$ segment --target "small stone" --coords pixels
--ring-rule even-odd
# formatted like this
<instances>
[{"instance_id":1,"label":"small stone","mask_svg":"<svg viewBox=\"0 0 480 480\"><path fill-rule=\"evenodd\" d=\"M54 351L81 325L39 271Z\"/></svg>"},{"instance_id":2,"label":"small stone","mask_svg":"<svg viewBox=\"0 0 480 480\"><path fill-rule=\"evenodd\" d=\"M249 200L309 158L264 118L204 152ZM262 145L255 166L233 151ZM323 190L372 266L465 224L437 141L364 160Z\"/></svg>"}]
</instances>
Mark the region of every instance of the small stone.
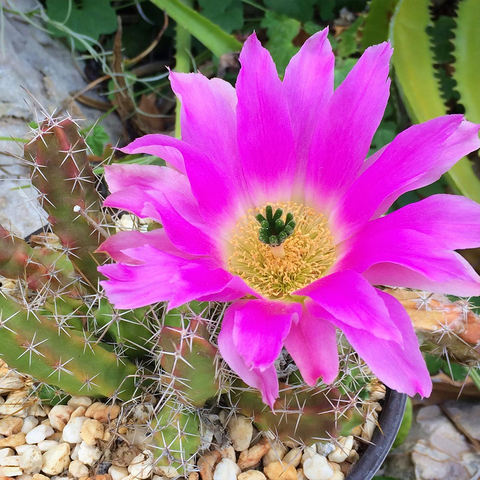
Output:
<instances>
[{"instance_id":1,"label":"small stone","mask_svg":"<svg viewBox=\"0 0 480 480\"><path fill-rule=\"evenodd\" d=\"M10 436L10 435L19 433L21 431L23 424L23 420L18 417L6 417L0 420L0 434L6 436Z\"/></svg>"},{"instance_id":2,"label":"small stone","mask_svg":"<svg viewBox=\"0 0 480 480\"><path fill-rule=\"evenodd\" d=\"M153 453L145 449L142 453L135 456L128 467L128 471L133 477L144 480L148 478L152 475L153 471L154 458Z\"/></svg>"},{"instance_id":3,"label":"small stone","mask_svg":"<svg viewBox=\"0 0 480 480\"><path fill-rule=\"evenodd\" d=\"M59 442L52 440L44 440L40 442L37 445L40 450L40 451L45 452L55 447L59 444Z\"/></svg>"},{"instance_id":4,"label":"small stone","mask_svg":"<svg viewBox=\"0 0 480 480\"><path fill-rule=\"evenodd\" d=\"M239 480L266 480L266 477L263 472L256 470L249 470L247 471L242 473L236 478Z\"/></svg>"},{"instance_id":5,"label":"small stone","mask_svg":"<svg viewBox=\"0 0 480 480\"><path fill-rule=\"evenodd\" d=\"M19 476L23 474L23 472L21 468L17 466L6 466L4 467L0 467L0 478L1 476L8 477L15 477Z\"/></svg>"},{"instance_id":6,"label":"small stone","mask_svg":"<svg viewBox=\"0 0 480 480\"><path fill-rule=\"evenodd\" d=\"M68 470L70 474L71 475L76 478L85 477L89 475L89 471L88 467L81 462L77 460L73 460L70 464Z\"/></svg>"},{"instance_id":7,"label":"small stone","mask_svg":"<svg viewBox=\"0 0 480 480\"><path fill-rule=\"evenodd\" d=\"M292 465L288 465L278 461L271 463L264 468L264 472L267 477L271 480L297 480L297 473L296 469Z\"/></svg>"},{"instance_id":8,"label":"small stone","mask_svg":"<svg viewBox=\"0 0 480 480\"><path fill-rule=\"evenodd\" d=\"M129 475L128 470L127 468L115 466L116 465L112 465L109 469L108 472L112 479L113 480L122 480L127 476Z\"/></svg>"},{"instance_id":9,"label":"small stone","mask_svg":"<svg viewBox=\"0 0 480 480\"><path fill-rule=\"evenodd\" d=\"M96 474L98 475L102 475L107 474L109 469L112 464L111 462L107 461L103 461L96 465Z\"/></svg>"},{"instance_id":10,"label":"small stone","mask_svg":"<svg viewBox=\"0 0 480 480\"><path fill-rule=\"evenodd\" d=\"M200 457L197 461L197 465L199 469L202 480L213 480L213 469L215 466L222 458L220 452L214 450L200 456ZM155 472L162 474L158 470L158 466L155 468Z\"/></svg>"},{"instance_id":11,"label":"small stone","mask_svg":"<svg viewBox=\"0 0 480 480\"><path fill-rule=\"evenodd\" d=\"M85 416L97 420L102 423L106 423L117 418L120 412L120 406L115 404L113 405L106 405L100 402L96 402L91 405L85 412Z\"/></svg>"},{"instance_id":12,"label":"small stone","mask_svg":"<svg viewBox=\"0 0 480 480\"><path fill-rule=\"evenodd\" d=\"M199 480L199 473L197 472L190 472L189 477L188 475L188 480ZM161 480L161 477L159 477L155 475L152 480L156 480L155 477L157 477L157 480Z\"/></svg>"},{"instance_id":13,"label":"small stone","mask_svg":"<svg viewBox=\"0 0 480 480\"><path fill-rule=\"evenodd\" d=\"M89 445L95 445L97 440L103 438L104 434L104 426L98 420L87 418L83 423L81 429L80 435L82 440Z\"/></svg>"},{"instance_id":14,"label":"small stone","mask_svg":"<svg viewBox=\"0 0 480 480\"><path fill-rule=\"evenodd\" d=\"M213 476L213 480L236 480L241 471L238 465L233 461L227 458L223 458L217 465L214 471Z\"/></svg>"},{"instance_id":15,"label":"small stone","mask_svg":"<svg viewBox=\"0 0 480 480\"><path fill-rule=\"evenodd\" d=\"M49 450L43 454L43 464L42 471L48 475L58 475L69 466L70 460L70 445L67 443L60 443L60 444Z\"/></svg>"},{"instance_id":16,"label":"small stone","mask_svg":"<svg viewBox=\"0 0 480 480\"><path fill-rule=\"evenodd\" d=\"M227 429L229 437L232 442L233 446L236 451L241 452L248 449L252 440L253 430L252 420L242 415L237 415L236 417L232 417L227 425Z\"/></svg>"},{"instance_id":17,"label":"small stone","mask_svg":"<svg viewBox=\"0 0 480 480\"><path fill-rule=\"evenodd\" d=\"M16 476L16 480L32 480L32 476L33 475L23 474L17 477Z\"/></svg>"},{"instance_id":18,"label":"small stone","mask_svg":"<svg viewBox=\"0 0 480 480\"><path fill-rule=\"evenodd\" d=\"M241 452L238 461L238 465L242 471L243 470L253 467L260 461L271 448L270 442L267 438L263 438L261 441L247 450Z\"/></svg>"},{"instance_id":19,"label":"small stone","mask_svg":"<svg viewBox=\"0 0 480 480\"><path fill-rule=\"evenodd\" d=\"M365 421L362 428L361 438L367 441L370 441L372 437L378 423L378 414L375 410L370 410L367 414Z\"/></svg>"},{"instance_id":20,"label":"small stone","mask_svg":"<svg viewBox=\"0 0 480 480\"><path fill-rule=\"evenodd\" d=\"M17 433L17 434L1 439L0 440L0 448L8 447L12 447L14 448L21 445L25 444L25 434L23 433Z\"/></svg>"},{"instance_id":21,"label":"small stone","mask_svg":"<svg viewBox=\"0 0 480 480\"><path fill-rule=\"evenodd\" d=\"M138 452L134 449L130 448L126 445L121 445L113 451L111 460L113 465L120 467L127 467L131 462Z\"/></svg>"},{"instance_id":22,"label":"small stone","mask_svg":"<svg viewBox=\"0 0 480 480\"><path fill-rule=\"evenodd\" d=\"M316 448L314 447L305 447L303 452L302 459L302 464L304 464L307 459L312 458L317 454Z\"/></svg>"},{"instance_id":23,"label":"small stone","mask_svg":"<svg viewBox=\"0 0 480 480\"><path fill-rule=\"evenodd\" d=\"M51 440L55 441L60 442L62 438L62 433L64 432L56 431L53 434L48 437L47 436L47 440Z\"/></svg>"},{"instance_id":24,"label":"small stone","mask_svg":"<svg viewBox=\"0 0 480 480\"><path fill-rule=\"evenodd\" d=\"M62 437L63 441L70 443L82 443L81 430L84 422L90 419L86 417L77 417L70 420L64 428L62 433Z\"/></svg>"},{"instance_id":25,"label":"small stone","mask_svg":"<svg viewBox=\"0 0 480 480\"><path fill-rule=\"evenodd\" d=\"M179 472L178 471L175 467L169 466L155 466L154 469L155 473L167 478L174 478L179 476Z\"/></svg>"},{"instance_id":26,"label":"small stone","mask_svg":"<svg viewBox=\"0 0 480 480\"><path fill-rule=\"evenodd\" d=\"M31 444L37 444L45 439L54 433L53 427L41 424L32 429L26 436L26 443Z\"/></svg>"},{"instance_id":27,"label":"small stone","mask_svg":"<svg viewBox=\"0 0 480 480\"><path fill-rule=\"evenodd\" d=\"M89 477L85 480L111 480L111 479L110 475L106 474L97 474L97 475L90 477Z\"/></svg>"},{"instance_id":28,"label":"small stone","mask_svg":"<svg viewBox=\"0 0 480 480\"><path fill-rule=\"evenodd\" d=\"M262 459L264 467L273 462L282 460L285 455L287 451L286 447L281 442L277 440L271 444L271 449L266 453Z\"/></svg>"},{"instance_id":29,"label":"small stone","mask_svg":"<svg viewBox=\"0 0 480 480\"><path fill-rule=\"evenodd\" d=\"M304 468L300 468L298 469L297 470L297 480L307 480L304 474L303 469Z\"/></svg>"},{"instance_id":30,"label":"small stone","mask_svg":"<svg viewBox=\"0 0 480 480\"><path fill-rule=\"evenodd\" d=\"M0 460L0 465L1 467L14 466L16 467L20 466L20 456L16 455L12 455L14 456L9 456L4 458Z\"/></svg>"},{"instance_id":31,"label":"small stone","mask_svg":"<svg viewBox=\"0 0 480 480\"><path fill-rule=\"evenodd\" d=\"M338 444L334 451L328 455L328 459L332 462L338 463L339 464L345 461L349 456L352 449L354 440L353 436L349 435L348 437L342 437L338 440Z\"/></svg>"},{"instance_id":32,"label":"small stone","mask_svg":"<svg viewBox=\"0 0 480 480\"><path fill-rule=\"evenodd\" d=\"M23 425L20 431L26 434L30 432L33 428L37 426L39 422L38 418L33 416L28 416L24 419L23 424Z\"/></svg>"},{"instance_id":33,"label":"small stone","mask_svg":"<svg viewBox=\"0 0 480 480\"><path fill-rule=\"evenodd\" d=\"M57 405L52 408L53 409L49 412L48 417L53 428L59 431L63 431L64 428L68 422L72 413L73 413L74 409L67 405Z\"/></svg>"},{"instance_id":34,"label":"small stone","mask_svg":"<svg viewBox=\"0 0 480 480\"><path fill-rule=\"evenodd\" d=\"M305 477L309 480L330 480L334 473L333 469L330 467L326 458L318 454L314 454L314 455L306 460L303 465L303 470Z\"/></svg>"},{"instance_id":35,"label":"small stone","mask_svg":"<svg viewBox=\"0 0 480 480\"><path fill-rule=\"evenodd\" d=\"M79 444L78 452L78 460L87 465L91 466L100 459L102 454L99 448L95 446L91 446L83 442Z\"/></svg>"},{"instance_id":36,"label":"small stone","mask_svg":"<svg viewBox=\"0 0 480 480\"><path fill-rule=\"evenodd\" d=\"M335 446L333 443L329 443L319 442L316 445L317 453L321 455L326 457L335 450Z\"/></svg>"},{"instance_id":37,"label":"small stone","mask_svg":"<svg viewBox=\"0 0 480 480\"><path fill-rule=\"evenodd\" d=\"M147 424L150 420L154 414L153 405L146 403L148 404L140 404L136 406L133 410L132 415L132 422L137 425L142 424Z\"/></svg>"},{"instance_id":38,"label":"small stone","mask_svg":"<svg viewBox=\"0 0 480 480\"><path fill-rule=\"evenodd\" d=\"M92 405L92 400L90 397L84 396L73 396L67 401L67 406L71 407L74 410L78 408L78 407L82 407L86 409Z\"/></svg>"},{"instance_id":39,"label":"small stone","mask_svg":"<svg viewBox=\"0 0 480 480\"><path fill-rule=\"evenodd\" d=\"M298 448L294 448L287 453L282 460L282 462L288 464L292 465L296 468L300 463L302 459L302 449Z\"/></svg>"},{"instance_id":40,"label":"small stone","mask_svg":"<svg viewBox=\"0 0 480 480\"><path fill-rule=\"evenodd\" d=\"M26 474L32 474L38 473L42 470L43 460L42 453L37 446L32 446L22 454L20 458L20 466Z\"/></svg>"},{"instance_id":41,"label":"small stone","mask_svg":"<svg viewBox=\"0 0 480 480\"><path fill-rule=\"evenodd\" d=\"M236 462L236 454L234 449L232 446L228 446L220 451L221 454L223 458L228 458L233 461Z\"/></svg>"},{"instance_id":42,"label":"small stone","mask_svg":"<svg viewBox=\"0 0 480 480\"><path fill-rule=\"evenodd\" d=\"M25 445L21 445L17 447L15 447L17 454L21 456L27 450L32 447L32 445L26 444Z\"/></svg>"},{"instance_id":43,"label":"small stone","mask_svg":"<svg viewBox=\"0 0 480 480\"><path fill-rule=\"evenodd\" d=\"M70 417L70 421L75 418L78 417L84 417L85 415L86 410L85 407L80 406L74 410Z\"/></svg>"},{"instance_id":44,"label":"small stone","mask_svg":"<svg viewBox=\"0 0 480 480\"><path fill-rule=\"evenodd\" d=\"M330 480L343 480L345 479L345 475L340 471L335 471L333 476L332 476Z\"/></svg>"},{"instance_id":45,"label":"small stone","mask_svg":"<svg viewBox=\"0 0 480 480\"><path fill-rule=\"evenodd\" d=\"M46 476L42 474L36 474L32 476L32 480L50 480L49 477Z\"/></svg>"},{"instance_id":46,"label":"small stone","mask_svg":"<svg viewBox=\"0 0 480 480\"><path fill-rule=\"evenodd\" d=\"M0 460L6 457L13 456L14 454L14 450L10 448L4 448L0 449Z\"/></svg>"}]
</instances>

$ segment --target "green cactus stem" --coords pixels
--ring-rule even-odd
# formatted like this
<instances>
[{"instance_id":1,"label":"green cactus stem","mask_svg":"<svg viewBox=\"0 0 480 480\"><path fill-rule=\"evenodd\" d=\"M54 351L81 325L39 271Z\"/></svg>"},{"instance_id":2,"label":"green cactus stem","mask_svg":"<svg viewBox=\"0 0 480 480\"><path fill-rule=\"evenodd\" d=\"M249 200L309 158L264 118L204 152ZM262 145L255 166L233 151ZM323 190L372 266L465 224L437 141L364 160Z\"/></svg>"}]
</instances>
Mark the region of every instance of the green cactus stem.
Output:
<instances>
[{"instance_id":1,"label":"green cactus stem","mask_svg":"<svg viewBox=\"0 0 480 480\"><path fill-rule=\"evenodd\" d=\"M124 400L130 400L136 391L134 377L137 368L129 361L117 362L115 354L108 351L84 334L77 331L60 329L40 312L27 311L10 299L0 295L0 354L7 364L21 372L26 372L37 380L53 385L72 395L87 394L94 397L117 397Z\"/></svg>"},{"instance_id":2,"label":"green cactus stem","mask_svg":"<svg viewBox=\"0 0 480 480\"><path fill-rule=\"evenodd\" d=\"M154 445L154 454L156 457L156 464L160 466L173 467L181 474L188 469L188 466L192 467L192 459L198 450L200 443L199 427L200 421L197 413L193 410L172 398L168 398L155 418L152 426L155 433L153 437Z\"/></svg>"},{"instance_id":3,"label":"green cactus stem","mask_svg":"<svg viewBox=\"0 0 480 480\"><path fill-rule=\"evenodd\" d=\"M311 387L303 385L292 385L280 384L280 394L274 405L274 411L264 404L258 391L250 389L241 382L237 382L231 394L231 401L241 413L254 419L255 426L262 431L270 431L283 441L295 439L307 446L319 440L342 435L348 435L353 428L363 422L363 416L357 411L356 404L357 400L341 394L340 390L323 385L315 387Z\"/></svg>"},{"instance_id":4,"label":"green cactus stem","mask_svg":"<svg viewBox=\"0 0 480 480\"><path fill-rule=\"evenodd\" d=\"M99 275L96 268L106 260L106 255L95 252L102 240L102 229L96 227L102 223L101 199L95 187L96 179L88 162L86 145L75 123L68 119L62 121L49 119L43 123L37 136L25 148L25 157L32 169L32 183L39 192L42 206L47 211L52 229L69 255L69 259L93 291L97 286Z\"/></svg>"},{"instance_id":5,"label":"green cactus stem","mask_svg":"<svg viewBox=\"0 0 480 480\"><path fill-rule=\"evenodd\" d=\"M78 285L74 285L75 275L72 264L68 260L63 252L45 248L33 248L23 240L15 236L0 225L0 275L7 278L24 280L29 288L33 291L41 290L45 287L52 291L56 290L68 285L68 288L73 296L79 296Z\"/></svg>"},{"instance_id":6,"label":"green cactus stem","mask_svg":"<svg viewBox=\"0 0 480 480\"><path fill-rule=\"evenodd\" d=\"M216 370L217 348L208 341L210 336L204 322L198 318L190 319L188 326L181 328L167 326L163 327L159 339L159 344L162 348L161 365L164 371L161 379L164 384L173 389L178 396L185 404L197 407L203 407L208 399L218 395L219 385Z\"/></svg>"}]
</instances>

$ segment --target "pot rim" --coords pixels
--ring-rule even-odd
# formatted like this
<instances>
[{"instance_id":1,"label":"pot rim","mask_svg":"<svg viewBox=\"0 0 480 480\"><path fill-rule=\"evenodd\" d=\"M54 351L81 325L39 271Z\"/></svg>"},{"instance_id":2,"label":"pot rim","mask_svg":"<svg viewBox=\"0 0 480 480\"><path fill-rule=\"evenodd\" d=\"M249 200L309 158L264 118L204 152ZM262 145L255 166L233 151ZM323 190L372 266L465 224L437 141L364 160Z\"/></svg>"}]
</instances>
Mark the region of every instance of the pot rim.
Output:
<instances>
[{"instance_id":1,"label":"pot rim","mask_svg":"<svg viewBox=\"0 0 480 480\"><path fill-rule=\"evenodd\" d=\"M408 395L387 388L386 394L382 410L379 416L379 427L376 428L371 440L371 443L346 477L346 480L371 480L375 474L380 468L389 452L394 442L401 425L406 406Z\"/></svg>"}]
</instances>

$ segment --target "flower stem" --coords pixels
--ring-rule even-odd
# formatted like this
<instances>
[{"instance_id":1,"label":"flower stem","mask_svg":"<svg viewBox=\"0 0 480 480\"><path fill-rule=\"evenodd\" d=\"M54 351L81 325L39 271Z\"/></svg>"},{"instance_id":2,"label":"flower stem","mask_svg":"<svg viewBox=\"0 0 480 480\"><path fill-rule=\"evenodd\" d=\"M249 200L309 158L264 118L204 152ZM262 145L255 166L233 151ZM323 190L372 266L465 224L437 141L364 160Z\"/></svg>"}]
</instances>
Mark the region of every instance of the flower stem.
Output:
<instances>
[{"instance_id":1,"label":"flower stem","mask_svg":"<svg viewBox=\"0 0 480 480\"><path fill-rule=\"evenodd\" d=\"M180 72L190 72L191 59L189 53L191 45L191 35L184 27L177 23L176 30L176 42L175 65L175 71ZM180 139L181 135L180 117L181 113L181 104L177 97L176 103L175 118L175 137ZM181 0L183 4L192 7L193 5L193 0Z\"/></svg>"}]
</instances>

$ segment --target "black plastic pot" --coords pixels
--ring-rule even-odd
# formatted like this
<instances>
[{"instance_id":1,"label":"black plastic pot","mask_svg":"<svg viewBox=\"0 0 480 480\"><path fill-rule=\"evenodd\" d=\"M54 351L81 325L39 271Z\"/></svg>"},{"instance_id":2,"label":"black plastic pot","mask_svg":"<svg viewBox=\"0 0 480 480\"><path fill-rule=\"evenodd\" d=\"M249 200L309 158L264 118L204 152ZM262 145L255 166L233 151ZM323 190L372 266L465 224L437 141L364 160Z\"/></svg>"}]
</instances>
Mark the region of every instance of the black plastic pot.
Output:
<instances>
[{"instance_id":1,"label":"black plastic pot","mask_svg":"<svg viewBox=\"0 0 480 480\"><path fill-rule=\"evenodd\" d=\"M372 444L369 445L363 454L347 476L345 480L371 480L382 464L390 450L400 427L406 406L407 399L407 395L399 393L388 388L383 406L379 416L379 424L380 428L376 428L372 438Z\"/></svg>"}]
</instances>

